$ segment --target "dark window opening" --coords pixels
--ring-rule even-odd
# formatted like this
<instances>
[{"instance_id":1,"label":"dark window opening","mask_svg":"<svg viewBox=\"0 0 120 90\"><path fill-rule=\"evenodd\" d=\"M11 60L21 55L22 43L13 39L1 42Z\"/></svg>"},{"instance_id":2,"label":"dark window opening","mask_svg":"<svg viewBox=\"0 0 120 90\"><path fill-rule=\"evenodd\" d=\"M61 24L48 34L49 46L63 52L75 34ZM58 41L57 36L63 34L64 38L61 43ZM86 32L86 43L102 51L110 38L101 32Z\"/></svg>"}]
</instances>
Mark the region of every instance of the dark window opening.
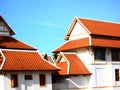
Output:
<instances>
[{"instance_id":1,"label":"dark window opening","mask_svg":"<svg viewBox=\"0 0 120 90\"><path fill-rule=\"evenodd\" d=\"M46 84L46 78L45 74L40 74L39 76L40 86L45 86Z\"/></svg>"},{"instance_id":2,"label":"dark window opening","mask_svg":"<svg viewBox=\"0 0 120 90\"><path fill-rule=\"evenodd\" d=\"M97 60L103 60L104 62L105 58L105 48L95 47L94 50L94 59Z\"/></svg>"},{"instance_id":3,"label":"dark window opening","mask_svg":"<svg viewBox=\"0 0 120 90\"><path fill-rule=\"evenodd\" d=\"M32 80L32 75L25 75L25 80Z\"/></svg>"},{"instance_id":4,"label":"dark window opening","mask_svg":"<svg viewBox=\"0 0 120 90\"><path fill-rule=\"evenodd\" d=\"M112 61L120 61L120 54L119 49L111 49Z\"/></svg>"},{"instance_id":5,"label":"dark window opening","mask_svg":"<svg viewBox=\"0 0 120 90\"><path fill-rule=\"evenodd\" d=\"M12 88L17 87L18 87L18 75L14 74L12 75L11 76L11 87L14 87Z\"/></svg>"},{"instance_id":6,"label":"dark window opening","mask_svg":"<svg viewBox=\"0 0 120 90\"><path fill-rule=\"evenodd\" d=\"M119 69L115 69L115 79L116 81L120 81L120 70Z\"/></svg>"}]
</instances>

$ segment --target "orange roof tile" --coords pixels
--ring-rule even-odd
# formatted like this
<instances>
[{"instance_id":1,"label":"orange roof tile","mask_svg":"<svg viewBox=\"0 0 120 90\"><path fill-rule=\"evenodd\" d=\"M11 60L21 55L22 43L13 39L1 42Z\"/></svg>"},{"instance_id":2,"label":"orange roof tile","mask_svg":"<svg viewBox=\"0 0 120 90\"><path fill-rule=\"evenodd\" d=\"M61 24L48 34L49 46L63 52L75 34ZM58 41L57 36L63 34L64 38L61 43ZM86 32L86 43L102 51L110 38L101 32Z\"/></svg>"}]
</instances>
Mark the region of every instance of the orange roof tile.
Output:
<instances>
[{"instance_id":1,"label":"orange roof tile","mask_svg":"<svg viewBox=\"0 0 120 90\"><path fill-rule=\"evenodd\" d=\"M87 75L91 74L86 67L82 62L79 57L75 54L63 54L69 62L69 68L66 67L68 67L67 62L58 62L57 65L58 66L63 69L61 69L61 70L57 72L61 75L78 75L83 74L81 75L85 74L89 74ZM67 73L67 71L68 69L69 71L68 72L70 73Z\"/></svg>"},{"instance_id":2,"label":"orange roof tile","mask_svg":"<svg viewBox=\"0 0 120 90\"><path fill-rule=\"evenodd\" d=\"M85 24L83 25L92 33L90 34L102 35L109 36L113 36L120 37L120 24L108 22L93 20L80 18L78 19L83 23L81 24Z\"/></svg>"},{"instance_id":3,"label":"orange roof tile","mask_svg":"<svg viewBox=\"0 0 120 90\"><path fill-rule=\"evenodd\" d=\"M64 55L70 63L70 69L69 74L91 74L86 67L82 62L79 57L75 54L64 54Z\"/></svg>"},{"instance_id":4,"label":"orange roof tile","mask_svg":"<svg viewBox=\"0 0 120 90\"><path fill-rule=\"evenodd\" d=\"M28 49L32 50L36 50L36 49L22 42L11 37L0 36L0 48L5 49L21 49L30 50Z\"/></svg>"},{"instance_id":5,"label":"orange roof tile","mask_svg":"<svg viewBox=\"0 0 120 90\"><path fill-rule=\"evenodd\" d=\"M85 38L81 39L73 40L69 41L61 46L52 52L57 52L69 50L76 49L82 47L90 46L89 45L89 38Z\"/></svg>"},{"instance_id":6,"label":"orange roof tile","mask_svg":"<svg viewBox=\"0 0 120 90\"><path fill-rule=\"evenodd\" d=\"M27 70L40 70L38 71L46 70L50 71L51 70L59 70L59 69L48 62L42 59L42 58L39 54L38 52L34 52L20 51L6 51L4 50L2 51L6 59L5 60L4 66L3 66L2 70L22 70L20 71Z\"/></svg>"},{"instance_id":7,"label":"orange roof tile","mask_svg":"<svg viewBox=\"0 0 120 90\"><path fill-rule=\"evenodd\" d=\"M61 63L57 63L57 66L61 68L61 69L62 70L58 71L59 75L66 75L67 73L67 68L68 66L66 62L59 62Z\"/></svg>"},{"instance_id":8,"label":"orange roof tile","mask_svg":"<svg viewBox=\"0 0 120 90\"><path fill-rule=\"evenodd\" d=\"M105 47L116 48L120 48L120 40L111 39L107 39L97 38L92 38L92 46Z\"/></svg>"},{"instance_id":9,"label":"orange roof tile","mask_svg":"<svg viewBox=\"0 0 120 90\"><path fill-rule=\"evenodd\" d=\"M66 35L65 36L65 40L69 40L69 37L72 31L74 26L75 26L76 22L78 22L88 33L89 34L100 35L109 36L120 37L120 24L111 22L108 22L96 20L86 19L82 18L78 18L76 17L73 21Z\"/></svg>"}]
</instances>

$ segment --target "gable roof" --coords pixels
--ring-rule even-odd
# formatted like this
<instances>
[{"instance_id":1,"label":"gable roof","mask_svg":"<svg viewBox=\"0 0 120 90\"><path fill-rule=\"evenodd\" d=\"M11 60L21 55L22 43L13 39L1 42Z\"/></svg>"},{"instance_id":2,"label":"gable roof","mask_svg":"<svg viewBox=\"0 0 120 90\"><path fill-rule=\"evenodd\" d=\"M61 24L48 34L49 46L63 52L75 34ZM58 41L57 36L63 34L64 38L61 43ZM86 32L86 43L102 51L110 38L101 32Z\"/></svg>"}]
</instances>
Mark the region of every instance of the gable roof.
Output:
<instances>
[{"instance_id":1,"label":"gable roof","mask_svg":"<svg viewBox=\"0 0 120 90\"><path fill-rule=\"evenodd\" d=\"M15 33L11 28L2 17L0 14L0 24L2 22L5 26L9 32L10 35L15 35Z\"/></svg>"},{"instance_id":2,"label":"gable roof","mask_svg":"<svg viewBox=\"0 0 120 90\"><path fill-rule=\"evenodd\" d=\"M88 19L80 18L75 17L75 18L72 23L65 37L65 40L68 40L71 33L73 29L73 28L77 21L88 33L88 34L101 35L109 36L120 37L120 24L116 23L101 21Z\"/></svg>"},{"instance_id":3,"label":"gable roof","mask_svg":"<svg viewBox=\"0 0 120 90\"><path fill-rule=\"evenodd\" d=\"M11 37L1 36L0 37L0 48L5 49L17 49L30 50L36 50L36 49L20 41L16 39Z\"/></svg>"},{"instance_id":4,"label":"gable roof","mask_svg":"<svg viewBox=\"0 0 120 90\"><path fill-rule=\"evenodd\" d=\"M3 68L1 70L7 71L8 70L12 71L16 70L20 71L24 71L28 70L29 71L34 71L32 70L37 71L41 71L45 70L43 71L59 70L60 69L56 67L52 64L51 64L43 59L39 54L37 51L32 52L34 51L14 51L2 50L2 52L5 57L5 63L3 64Z\"/></svg>"},{"instance_id":5,"label":"gable roof","mask_svg":"<svg viewBox=\"0 0 120 90\"><path fill-rule=\"evenodd\" d=\"M90 46L89 42L89 38L85 38L81 39L73 40L67 42L53 51L54 53L58 52L63 51L71 50L83 47Z\"/></svg>"},{"instance_id":6,"label":"gable roof","mask_svg":"<svg viewBox=\"0 0 120 90\"><path fill-rule=\"evenodd\" d=\"M59 71L57 72L61 75L81 75L79 74L83 75L87 75L91 74L86 67L82 62L79 57L75 54L67 53L62 53L61 56L62 57L67 61L65 62L60 62L60 60L57 60L56 65L60 67L61 68L63 68Z\"/></svg>"}]
</instances>

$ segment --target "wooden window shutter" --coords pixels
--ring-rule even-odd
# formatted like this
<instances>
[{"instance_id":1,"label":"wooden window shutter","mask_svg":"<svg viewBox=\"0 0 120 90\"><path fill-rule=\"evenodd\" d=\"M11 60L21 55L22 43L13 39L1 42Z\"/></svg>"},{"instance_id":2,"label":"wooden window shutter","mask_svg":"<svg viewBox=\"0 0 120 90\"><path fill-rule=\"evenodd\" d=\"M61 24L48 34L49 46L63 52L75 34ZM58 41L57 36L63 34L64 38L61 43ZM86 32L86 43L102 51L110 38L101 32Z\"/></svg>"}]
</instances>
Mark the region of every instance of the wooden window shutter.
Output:
<instances>
[{"instance_id":1,"label":"wooden window shutter","mask_svg":"<svg viewBox=\"0 0 120 90\"><path fill-rule=\"evenodd\" d=\"M39 76L40 86L45 86L46 84L46 78L45 74L40 74Z\"/></svg>"},{"instance_id":2,"label":"wooden window shutter","mask_svg":"<svg viewBox=\"0 0 120 90\"><path fill-rule=\"evenodd\" d=\"M18 75L17 74L13 74L12 76L11 74L11 87L14 87L12 88L17 87L18 87Z\"/></svg>"}]
</instances>

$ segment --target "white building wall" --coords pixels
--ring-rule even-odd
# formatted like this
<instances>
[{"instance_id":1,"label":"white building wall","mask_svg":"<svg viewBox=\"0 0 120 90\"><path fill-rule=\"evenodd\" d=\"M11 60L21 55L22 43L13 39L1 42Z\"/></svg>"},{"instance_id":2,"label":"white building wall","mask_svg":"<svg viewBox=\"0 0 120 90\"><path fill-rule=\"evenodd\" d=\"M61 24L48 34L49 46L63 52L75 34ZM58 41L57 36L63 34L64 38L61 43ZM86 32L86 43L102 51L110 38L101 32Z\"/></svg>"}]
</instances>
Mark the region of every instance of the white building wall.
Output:
<instances>
[{"instance_id":1,"label":"white building wall","mask_svg":"<svg viewBox=\"0 0 120 90\"><path fill-rule=\"evenodd\" d=\"M4 76L1 72L0 77L0 90L4 90Z\"/></svg>"},{"instance_id":2,"label":"white building wall","mask_svg":"<svg viewBox=\"0 0 120 90\"><path fill-rule=\"evenodd\" d=\"M82 61L85 65L88 65L93 63L94 61L94 56L92 51L90 47L86 48L84 48L78 49L76 51L76 53L78 56Z\"/></svg>"},{"instance_id":3,"label":"white building wall","mask_svg":"<svg viewBox=\"0 0 120 90\"><path fill-rule=\"evenodd\" d=\"M15 73L16 74L18 74L18 80L19 82L18 83L18 87L16 88L11 88L11 74L12 74L14 73L5 73L4 82L4 86L3 84L4 88L3 90L26 90L25 87L26 89L25 82L24 75L29 74L33 76L32 83L32 87L31 85L32 89L33 90L52 90L52 86L51 73L47 72L42 72L43 75L43 73L46 74L46 86L40 86L39 79L39 74L41 74L41 72L27 73L28 72L24 73L19 73L19 74L17 73L19 72Z\"/></svg>"},{"instance_id":4,"label":"white building wall","mask_svg":"<svg viewBox=\"0 0 120 90\"><path fill-rule=\"evenodd\" d=\"M73 26L73 31L72 31L70 36L69 39L70 40L81 39L79 38L89 37L89 35L85 29L77 22L76 23L74 27Z\"/></svg>"},{"instance_id":5,"label":"white building wall","mask_svg":"<svg viewBox=\"0 0 120 90\"><path fill-rule=\"evenodd\" d=\"M101 62L99 61L95 61L94 58L94 54L92 49L90 48L80 48L82 49L78 49L77 48L76 53L82 61L86 66L88 69L92 74L90 77L88 85L89 89L91 86L92 90L93 90L94 87L94 90L98 90L96 89L100 88L100 90L107 90L107 88L109 88L108 90L111 88L111 90L115 90L116 87L120 88L120 81L117 81L116 83L115 78L115 69L120 69L120 63L115 62L117 63L111 61L111 54L110 49L107 48L106 51L106 61Z\"/></svg>"},{"instance_id":6,"label":"white building wall","mask_svg":"<svg viewBox=\"0 0 120 90\"><path fill-rule=\"evenodd\" d=\"M88 87L89 80L89 76L83 75L80 75L76 76L71 76L71 77L66 79L66 80L69 84L69 88L77 88Z\"/></svg>"}]
</instances>

